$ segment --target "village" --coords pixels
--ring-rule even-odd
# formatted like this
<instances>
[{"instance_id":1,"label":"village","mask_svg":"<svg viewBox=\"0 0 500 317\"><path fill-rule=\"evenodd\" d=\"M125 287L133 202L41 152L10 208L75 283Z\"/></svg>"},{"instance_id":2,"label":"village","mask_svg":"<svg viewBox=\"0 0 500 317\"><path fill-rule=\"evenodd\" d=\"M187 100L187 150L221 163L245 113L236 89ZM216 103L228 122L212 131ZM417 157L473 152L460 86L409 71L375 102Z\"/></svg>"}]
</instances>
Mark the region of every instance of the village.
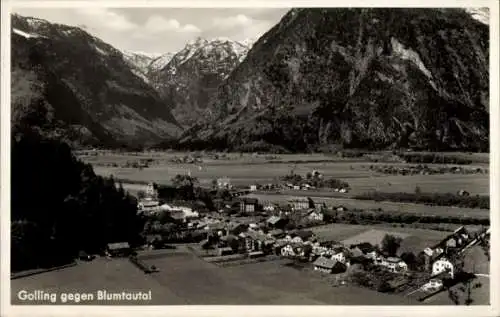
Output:
<instances>
[{"instance_id":1,"label":"village","mask_svg":"<svg viewBox=\"0 0 500 317\"><path fill-rule=\"evenodd\" d=\"M296 190L307 190L318 185L322 177L321 172L313 171L302 177L283 178L283 184L251 185L247 188L234 188L228 178L221 178L213 182L210 192L213 199L213 205L210 209L201 201L166 201L159 197L158 186L150 182L139 196L138 211L147 220L144 231L144 246L132 249L127 242L108 244L107 256L111 257L128 256L131 262L147 274L162 274L157 266L141 259L154 250L174 249L181 245L198 257L212 264L222 267L235 266L268 261L279 261L285 259L303 271L311 271L327 280L335 287L350 285L367 288L384 293L394 293L423 300L472 278L471 268L464 264L464 255L469 248L489 242L490 229L485 227L470 233L465 226L459 226L450 234L437 243L430 245L415 244L406 246L403 238L376 230L371 230L373 234L359 234L341 241L330 240L327 234L317 233L312 229L329 222L330 214L345 211L343 206L332 207L317 203L308 197L295 197L282 204L263 201L251 196L251 192L284 188ZM349 191L349 185L336 181L333 190L342 193Z\"/></svg>"}]
</instances>

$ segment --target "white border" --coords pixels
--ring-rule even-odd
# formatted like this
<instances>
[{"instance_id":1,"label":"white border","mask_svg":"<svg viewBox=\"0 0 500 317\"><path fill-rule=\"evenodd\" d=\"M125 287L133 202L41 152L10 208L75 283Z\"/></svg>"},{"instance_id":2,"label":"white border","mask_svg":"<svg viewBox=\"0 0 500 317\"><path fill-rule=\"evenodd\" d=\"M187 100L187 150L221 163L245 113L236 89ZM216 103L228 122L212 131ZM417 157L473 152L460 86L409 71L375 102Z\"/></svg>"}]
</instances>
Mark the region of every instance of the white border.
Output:
<instances>
[{"instance_id":1,"label":"white border","mask_svg":"<svg viewBox=\"0 0 500 317\"><path fill-rule=\"evenodd\" d=\"M346 313L361 316L500 316L499 303L499 284L500 280L498 247L499 243L499 195L493 195L499 191L498 182L498 158L499 96L498 92L499 82L499 2L492 0L442 0L438 2L430 0L410 1L406 0L400 1L391 0L381 1L352 0L338 1L334 4L330 1L320 0L311 1L297 0L280 1L274 0L255 0L251 2L219 0L215 2L208 0L178 0L164 1L155 0L73 1L48 1L0 0L1 4L1 98L1 137L0 141L1 155L1 175L0 199L2 215L0 231L2 235L1 244L1 316L69 316L105 315L116 316L156 316L164 314L175 316L233 316L237 315L274 316L278 315L293 316L329 316ZM197 8L278 7L288 8L293 7L489 7L490 11L490 168L491 221L491 264L490 281L491 289L490 296L491 306L268 306L71 306L10 306L10 141L10 14L12 6L19 7L39 8L70 7L158 7Z\"/></svg>"}]
</instances>

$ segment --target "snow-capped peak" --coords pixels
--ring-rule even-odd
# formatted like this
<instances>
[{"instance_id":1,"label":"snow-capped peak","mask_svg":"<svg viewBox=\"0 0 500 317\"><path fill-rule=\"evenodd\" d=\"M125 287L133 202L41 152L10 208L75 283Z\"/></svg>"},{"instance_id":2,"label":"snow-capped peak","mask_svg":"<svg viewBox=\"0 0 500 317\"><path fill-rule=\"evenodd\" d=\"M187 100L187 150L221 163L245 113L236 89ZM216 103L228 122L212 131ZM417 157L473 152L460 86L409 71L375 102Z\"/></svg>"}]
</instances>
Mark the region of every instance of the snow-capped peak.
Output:
<instances>
[{"instance_id":1,"label":"snow-capped peak","mask_svg":"<svg viewBox=\"0 0 500 317\"><path fill-rule=\"evenodd\" d=\"M148 69L151 71L158 71L165 67L172 59L174 55L174 53L165 53L154 59L151 62L148 66Z\"/></svg>"},{"instance_id":2,"label":"snow-capped peak","mask_svg":"<svg viewBox=\"0 0 500 317\"><path fill-rule=\"evenodd\" d=\"M156 53L140 51L135 51L123 50L123 53L128 56L133 56L137 55L149 58L153 60L163 55L162 53Z\"/></svg>"},{"instance_id":3,"label":"snow-capped peak","mask_svg":"<svg viewBox=\"0 0 500 317\"><path fill-rule=\"evenodd\" d=\"M38 34L32 33L28 33L23 31L16 28L13 28L13 31L14 33L19 35L28 39L33 38L35 38L44 37Z\"/></svg>"}]
</instances>

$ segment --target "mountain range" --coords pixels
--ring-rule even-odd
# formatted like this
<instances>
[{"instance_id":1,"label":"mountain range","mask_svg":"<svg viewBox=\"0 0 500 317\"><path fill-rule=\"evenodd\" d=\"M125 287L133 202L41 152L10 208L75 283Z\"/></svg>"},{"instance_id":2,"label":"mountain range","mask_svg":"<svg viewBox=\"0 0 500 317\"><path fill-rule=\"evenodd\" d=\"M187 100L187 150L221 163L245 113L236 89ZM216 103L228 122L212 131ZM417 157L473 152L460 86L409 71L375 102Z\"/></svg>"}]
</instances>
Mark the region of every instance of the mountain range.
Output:
<instances>
[{"instance_id":1,"label":"mountain range","mask_svg":"<svg viewBox=\"0 0 500 317\"><path fill-rule=\"evenodd\" d=\"M343 147L377 149L409 148L431 150L489 150L489 28L482 17L462 9L316 8L299 8L290 10L281 21L258 40L242 62L234 69L210 102L211 116L186 131L180 141L181 146L188 148L199 147L211 147L239 150L307 151L327 147Z\"/></svg>"},{"instance_id":2,"label":"mountain range","mask_svg":"<svg viewBox=\"0 0 500 317\"><path fill-rule=\"evenodd\" d=\"M374 149L409 148L432 150L487 150L489 146L489 44L488 13L484 10L442 9L334 8L297 8L289 11L273 28L256 40L238 42L222 38L210 40L199 38L192 40L178 52L154 54L119 50L78 28L15 15L12 19L12 71L34 72L45 103L60 126L80 142L103 145L161 143L186 149L209 148L236 150L307 151L328 147L353 147Z\"/></svg>"},{"instance_id":3,"label":"mountain range","mask_svg":"<svg viewBox=\"0 0 500 317\"><path fill-rule=\"evenodd\" d=\"M50 23L44 20L13 15L12 20L11 60L12 72L19 74L35 72L32 85L38 86L44 102L54 116L55 122L60 122L75 143L98 145L107 147L134 144L153 143L161 140L175 138L183 129L172 114L170 105L163 101L156 90L138 76L126 61L122 52L79 28Z\"/></svg>"}]
</instances>

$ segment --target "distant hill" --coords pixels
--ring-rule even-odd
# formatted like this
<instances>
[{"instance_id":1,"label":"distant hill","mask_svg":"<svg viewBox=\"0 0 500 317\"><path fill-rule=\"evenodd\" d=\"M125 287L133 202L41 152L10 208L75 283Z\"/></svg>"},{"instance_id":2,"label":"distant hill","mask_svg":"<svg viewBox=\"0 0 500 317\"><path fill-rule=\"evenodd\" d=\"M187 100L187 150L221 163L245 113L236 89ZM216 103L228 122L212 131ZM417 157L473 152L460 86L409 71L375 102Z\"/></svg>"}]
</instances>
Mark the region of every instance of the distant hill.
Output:
<instances>
[{"instance_id":1,"label":"distant hill","mask_svg":"<svg viewBox=\"0 0 500 317\"><path fill-rule=\"evenodd\" d=\"M281 21L257 41L241 63L229 74L210 101L208 115L181 136L180 146L188 148L217 148L258 150L281 149L292 151L312 150L331 145L346 147L372 149L407 148L431 150L489 150L489 30L484 11L467 12L461 9L317 8L291 9Z\"/></svg>"},{"instance_id":2,"label":"distant hill","mask_svg":"<svg viewBox=\"0 0 500 317\"><path fill-rule=\"evenodd\" d=\"M50 23L44 20L12 15L12 56L13 86L22 87L22 82L26 77L22 74L31 74L29 85L36 85L40 93L41 101L54 117L61 135L71 139L72 143L82 145L89 144L107 147L138 144L153 143L163 140L175 138L182 130L171 112L171 106L163 101L155 90L132 68L123 53L79 28Z\"/></svg>"}]
</instances>

